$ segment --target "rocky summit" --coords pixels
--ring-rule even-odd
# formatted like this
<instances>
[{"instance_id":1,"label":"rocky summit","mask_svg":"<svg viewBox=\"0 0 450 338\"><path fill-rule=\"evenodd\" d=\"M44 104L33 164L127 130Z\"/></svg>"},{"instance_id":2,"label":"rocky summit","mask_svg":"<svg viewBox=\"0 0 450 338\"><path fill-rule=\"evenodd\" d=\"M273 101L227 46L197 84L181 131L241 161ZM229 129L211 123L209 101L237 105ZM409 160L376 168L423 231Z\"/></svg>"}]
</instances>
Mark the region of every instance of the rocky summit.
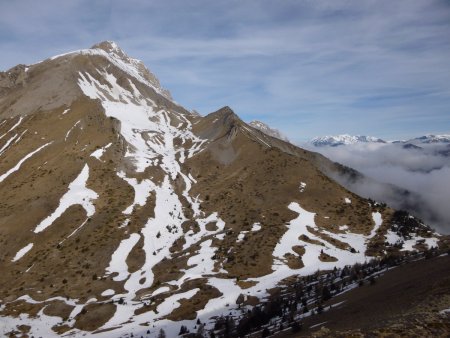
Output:
<instances>
[{"instance_id":1,"label":"rocky summit","mask_svg":"<svg viewBox=\"0 0 450 338\"><path fill-rule=\"evenodd\" d=\"M237 324L242 316L267 301L275 288L286 285L294 278L310 276L318 271L332 271L372 260L429 250L443 245L443 237L413 217L357 195L334 181L329 173L348 171L324 157L268 135L245 123L227 106L205 116L192 113L173 101L170 94L142 62L130 57L113 42L106 41L87 49L56 56L32 65L20 65L0 74L0 272L0 334L13 337L57 337L61 336L130 337L176 336L201 328L215 336L233 335L235 331L220 331L215 324L222 317Z\"/></svg>"}]
</instances>

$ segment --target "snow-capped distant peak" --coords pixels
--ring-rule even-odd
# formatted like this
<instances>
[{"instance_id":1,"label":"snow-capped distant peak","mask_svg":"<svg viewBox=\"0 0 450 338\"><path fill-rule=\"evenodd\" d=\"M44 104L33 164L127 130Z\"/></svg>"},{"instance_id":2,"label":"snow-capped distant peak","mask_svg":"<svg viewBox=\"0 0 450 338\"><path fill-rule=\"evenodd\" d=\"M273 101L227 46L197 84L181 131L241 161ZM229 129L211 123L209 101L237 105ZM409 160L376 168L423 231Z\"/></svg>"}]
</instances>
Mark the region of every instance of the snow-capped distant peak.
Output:
<instances>
[{"instance_id":1,"label":"snow-capped distant peak","mask_svg":"<svg viewBox=\"0 0 450 338\"><path fill-rule=\"evenodd\" d=\"M324 146L333 146L347 145L359 143L386 143L386 141L376 137L360 135L353 136L346 134L342 134L344 135L328 136L318 137L311 139L310 143L317 147Z\"/></svg>"},{"instance_id":2,"label":"snow-capped distant peak","mask_svg":"<svg viewBox=\"0 0 450 338\"><path fill-rule=\"evenodd\" d=\"M251 126L259 130L269 136L270 136L289 142L288 138L284 135L278 130L270 127L266 124L260 121L256 120L249 122L250 127Z\"/></svg>"},{"instance_id":3,"label":"snow-capped distant peak","mask_svg":"<svg viewBox=\"0 0 450 338\"><path fill-rule=\"evenodd\" d=\"M448 143L450 143L450 134L442 134L438 135L434 134L427 134L425 135L409 139L391 141L391 143L398 144L409 144L413 145L424 144Z\"/></svg>"},{"instance_id":4,"label":"snow-capped distant peak","mask_svg":"<svg viewBox=\"0 0 450 338\"><path fill-rule=\"evenodd\" d=\"M408 143L412 143L412 141L415 141L415 143L450 143L450 134L443 134L439 135L430 134L419 137L418 137L408 141Z\"/></svg>"}]
</instances>

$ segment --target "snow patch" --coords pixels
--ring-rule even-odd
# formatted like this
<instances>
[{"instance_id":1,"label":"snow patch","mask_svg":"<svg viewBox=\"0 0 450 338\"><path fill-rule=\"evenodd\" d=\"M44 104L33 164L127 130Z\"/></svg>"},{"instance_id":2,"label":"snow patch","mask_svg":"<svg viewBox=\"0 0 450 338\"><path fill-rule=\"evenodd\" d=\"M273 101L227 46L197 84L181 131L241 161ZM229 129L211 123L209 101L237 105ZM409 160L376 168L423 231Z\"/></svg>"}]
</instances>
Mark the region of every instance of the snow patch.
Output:
<instances>
[{"instance_id":1,"label":"snow patch","mask_svg":"<svg viewBox=\"0 0 450 338\"><path fill-rule=\"evenodd\" d=\"M116 292L112 289L108 289L104 291L101 294L101 296L107 297L108 296L114 295L115 293Z\"/></svg>"},{"instance_id":2,"label":"snow patch","mask_svg":"<svg viewBox=\"0 0 450 338\"><path fill-rule=\"evenodd\" d=\"M24 247L17 252L15 256L12 260L12 262L15 262L22 258L22 257L32 249L33 245L33 243L30 243Z\"/></svg>"},{"instance_id":3,"label":"snow patch","mask_svg":"<svg viewBox=\"0 0 450 338\"><path fill-rule=\"evenodd\" d=\"M57 208L51 215L46 218L39 224L38 224L34 230L35 234L44 230L48 227L67 210L70 206L78 204L84 208L88 217L92 216L95 212L95 208L92 201L98 197L98 194L94 191L86 187L86 184L89 177L89 166L86 164L78 176L69 186L69 190L63 195Z\"/></svg>"},{"instance_id":4,"label":"snow patch","mask_svg":"<svg viewBox=\"0 0 450 338\"><path fill-rule=\"evenodd\" d=\"M301 191L299 192L304 192L306 188L306 184L305 182L301 182L300 185L299 190Z\"/></svg>"},{"instance_id":5,"label":"snow patch","mask_svg":"<svg viewBox=\"0 0 450 338\"><path fill-rule=\"evenodd\" d=\"M377 212L373 212L372 215L373 220L375 224L375 226L372 230L369 236L369 238L373 238L376 234L378 230L382 224L382 217L381 213Z\"/></svg>"},{"instance_id":6,"label":"snow patch","mask_svg":"<svg viewBox=\"0 0 450 338\"><path fill-rule=\"evenodd\" d=\"M135 194L134 200L132 204L123 211L123 214L131 214L133 210L136 205L143 206L145 205L148 197L149 197L150 193L155 187L154 183L148 179L144 179L140 182L135 178L127 178L124 172L119 172L117 175L124 180L134 188Z\"/></svg>"},{"instance_id":7,"label":"snow patch","mask_svg":"<svg viewBox=\"0 0 450 338\"><path fill-rule=\"evenodd\" d=\"M140 239L140 235L136 233L132 233L128 238L121 241L116 251L112 254L110 263L106 271L109 276L109 274L118 273L113 279L115 281L123 281L129 276L128 267L126 260L129 254L134 247Z\"/></svg>"},{"instance_id":8,"label":"snow patch","mask_svg":"<svg viewBox=\"0 0 450 338\"><path fill-rule=\"evenodd\" d=\"M247 231L244 231L240 233L237 238L236 242L240 242L243 241L244 237L245 238Z\"/></svg>"},{"instance_id":9,"label":"snow patch","mask_svg":"<svg viewBox=\"0 0 450 338\"><path fill-rule=\"evenodd\" d=\"M261 224L258 222L257 222L253 224L251 231L254 232L261 230Z\"/></svg>"},{"instance_id":10,"label":"snow patch","mask_svg":"<svg viewBox=\"0 0 450 338\"><path fill-rule=\"evenodd\" d=\"M153 297L160 294L170 291L170 288L166 286L162 287L161 287L156 290L152 293L152 297Z\"/></svg>"},{"instance_id":11,"label":"snow patch","mask_svg":"<svg viewBox=\"0 0 450 338\"><path fill-rule=\"evenodd\" d=\"M97 158L100 162L101 160L101 158L106 150L113 144L111 143L110 143L105 146L94 151L90 156L93 157Z\"/></svg>"}]
</instances>

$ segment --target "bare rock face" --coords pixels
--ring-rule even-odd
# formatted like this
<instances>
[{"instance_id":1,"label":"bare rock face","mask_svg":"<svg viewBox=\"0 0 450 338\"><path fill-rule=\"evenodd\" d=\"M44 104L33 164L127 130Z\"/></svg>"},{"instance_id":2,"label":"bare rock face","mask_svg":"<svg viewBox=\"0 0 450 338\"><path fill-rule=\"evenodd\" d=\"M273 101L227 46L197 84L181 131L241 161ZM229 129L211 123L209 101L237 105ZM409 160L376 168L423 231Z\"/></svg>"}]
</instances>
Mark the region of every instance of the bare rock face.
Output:
<instances>
[{"instance_id":1,"label":"bare rock face","mask_svg":"<svg viewBox=\"0 0 450 338\"><path fill-rule=\"evenodd\" d=\"M278 130L270 127L266 124L260 121L254 120L249 123L249 125L255 128L272 137L273 137L289 142L289 139Z\"/></svg>"},{"instance_id":2,"label":"bare rock face","mask_svg":"<svg viewBox=\"0 0 450 338\"><path fill-rule=\"evenodd\" d=\"M111 41L104 41L95 45L90 48L93 49L101 49L103 50L113 57L122 60L126 64L136 69L139 75L145 79L155 87L161 91L161 94L170 100L172 100L171 93L167 90L162 88L158 79L154 74L149 71L141 61L132 58L127 55L123 51L115 42Z\"/></svg>"},{"instance_id":3,"label":"bare rock face","mask_svg":"<svg viewBox=\"0 0 450 338\"><path fill-rule=\"evenodd\" d=\"M3 90L12 88L16 86L23 85L25 81L26 77L26 68L28 68L24 65L18 65L5 72L0 72L0 89Z\"/></svg>"},{"instance_id":4,"label":"bare rock face","mask_svg":"<svg viewBox=\"0 0 450 338\"><path fill-rule=\"evenodd\" d=\"M424 224L390 208L362 198L346 189L323 173L342 168L319 155L299 148L247 125L228 106L204 117L188 111L174 102L155 77L141 62L129 57L114 42L102 42L92 48L60 55L30 66L18 66L0 75L0 266L0 334L50 337L60 335L84 336L94 333L99 337L156 334L162 327L170 338L178 334L181 321L192 333L199 320L212 329L211 317L231 314L235 317L269 295L271 289L297 275L307 276L319 270L329 270L387 255L402 255L402 250L416 251L439 245L442 239Z\"/></svg>"}]
</instances>

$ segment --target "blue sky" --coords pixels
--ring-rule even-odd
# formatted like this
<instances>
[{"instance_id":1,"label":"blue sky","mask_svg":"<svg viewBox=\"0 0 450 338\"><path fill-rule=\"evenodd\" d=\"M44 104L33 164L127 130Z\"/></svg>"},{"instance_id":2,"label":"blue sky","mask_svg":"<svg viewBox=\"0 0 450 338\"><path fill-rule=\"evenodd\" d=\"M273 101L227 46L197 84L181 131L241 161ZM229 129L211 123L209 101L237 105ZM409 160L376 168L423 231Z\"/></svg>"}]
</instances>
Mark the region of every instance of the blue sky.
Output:
<instances>
[{"instance_id":1,"label":"blue sky","mask_svg":"<svg viewBox=\"0 0 450 338\"><path fill-rule=\"evenodd\" d=\"M72 50L85 48L104 40L114 40L131 56L143 60L180 104L206 114L228 104L245 120L259 119L280 130L292 140L299 142L316 136L347 133L372 135L388 139L406 138L427 133L450 133L450 2L429 0L325 1L304 0L262 1L209 1L154 1L134 0L128 1L84 0L62 1L14 1L0 0L0 69L5 70L18 63L33 63L50 56Z\"/></svg>"}]
</instances>

